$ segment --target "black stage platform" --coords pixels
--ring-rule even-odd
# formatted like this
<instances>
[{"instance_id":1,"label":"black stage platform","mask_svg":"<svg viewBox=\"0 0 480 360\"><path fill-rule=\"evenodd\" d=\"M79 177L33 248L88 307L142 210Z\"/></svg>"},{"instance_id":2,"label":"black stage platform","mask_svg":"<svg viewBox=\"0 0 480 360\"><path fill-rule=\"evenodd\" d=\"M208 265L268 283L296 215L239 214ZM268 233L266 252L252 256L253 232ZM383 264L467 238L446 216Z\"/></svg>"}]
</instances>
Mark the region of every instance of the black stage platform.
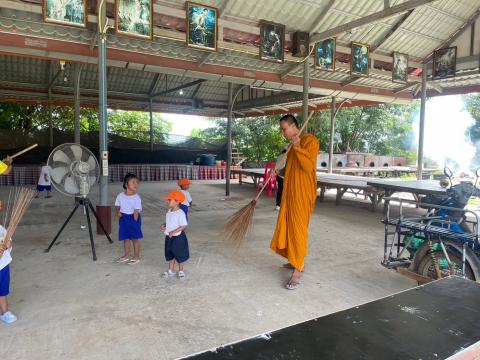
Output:
<instances>
[{"instance_id":1,"label":"black stage platform","mask_svg":"<svg viewBox=\"0 0 480 360\"><path fill-rule=\"evenodd\" d=\"M445 359L480 341L480 284L457 277L450 277L421 286L353 308L322 317L239 342L185 358L201 360L207 359L278 360L283 359L316 360L323 359L350 360L363 359L408 360ZM472 359L469 356L462 359Z\"/></svg>"}]
</instances>

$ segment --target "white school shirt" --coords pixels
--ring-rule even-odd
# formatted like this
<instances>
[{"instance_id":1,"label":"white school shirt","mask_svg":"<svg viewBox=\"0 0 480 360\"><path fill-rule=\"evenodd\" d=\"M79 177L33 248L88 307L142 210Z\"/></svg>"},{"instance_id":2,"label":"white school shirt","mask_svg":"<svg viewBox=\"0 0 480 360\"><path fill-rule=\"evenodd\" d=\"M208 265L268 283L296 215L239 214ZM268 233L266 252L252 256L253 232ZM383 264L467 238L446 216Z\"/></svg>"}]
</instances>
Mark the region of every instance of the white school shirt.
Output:
<instances>
[{"instance_id":1,"label":"white school shirt","mask_svg":"<svg viewBox=\"0 0 480 360\"><path fill-rule=\"evenodd\" d=\"M38 185L43 186L50 186L51 184L50 174L52 169L51 168L50 166L46 165L41 167L40 176L39 175Z\"/></svg>"},{"instance_id":2,"label":"white school shirt","mask_svg":"<svg viewBox=\"0 0 480 360\"><path fill-rule=\"evenodd\" d=\"M190 206L190 203L193 201L191 196L189 192L186 190L181 190L181 192L185 195L185 199L182 203L183 205Z\"/></svg>"},{"instance_id":3,"label":"white school shirt","mask_svg":"<svg viewBox=\"0 0 480 360\"><path fill-rule=\"evenodd\" d=\"M123 192L122 192L118 194L114 205L120 207L120 212L126 214L133 214L134 210L138 210L140 213L142 209L141 200L140 196L137 194L131 195L127 195Z\"/></svg>"},{"instance_id":4,"label":"white school shirt","mask_svg":"<svg viewBox=\"0 0 480 360\"><path fill-rule=\"evenodd\" d=\"M6 249L3 254L1 258L0 256L0 270L1 270L7 266L12 260L11 253L11 249ZM6 234L6 229L2 226L0 224L0 240L3 239Z\"/></svg>"},{"instance_id":5,"label":"white school shirt","mask_svg":"<svg viewBox=\"0 0 480 360\"><path fill-rule=\"evenodd\" d=\"M188 225L187 221L186 216L183 210L179 209L175 211L172 211L171 209L167 212L166 217L166 224L165 235L170 235L168 234L181 226L186 226ZM177 232L172 236L177 236L181 234L181 232Z\"/></svg>"}]
</instances>

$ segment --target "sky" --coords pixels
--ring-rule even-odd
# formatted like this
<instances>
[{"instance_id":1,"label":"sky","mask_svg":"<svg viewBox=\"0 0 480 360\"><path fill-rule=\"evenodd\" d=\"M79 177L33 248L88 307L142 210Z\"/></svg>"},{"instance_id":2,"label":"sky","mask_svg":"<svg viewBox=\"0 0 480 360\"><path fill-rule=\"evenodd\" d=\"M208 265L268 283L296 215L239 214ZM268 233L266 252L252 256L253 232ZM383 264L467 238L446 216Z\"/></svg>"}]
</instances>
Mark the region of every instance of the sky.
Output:
<instances>
[{"instance_id":1,"label":"sky","mask_svg":"<svg viewBox=\"0 0 480 360\"><path fill-rule=\"evenodd\" d=\"M214 126L214 124L212 121L208 121L207 118L199 116L192 115L188 115L172 114L162 113L161 115L163 119L167 120L172 123L172 129L171 134L189 136L192 130L198 128L203 129Z\"/></svg>"},{"instance_id":2,"label":"sky","mask_svg":"<svg viewBox=\"0 0 480 360\"><path fill-rule=\"evenodd\" d=\"M437 161L439 165L443 167L447 157L454 159L460 166L460 171L468 171L469 165L475 153L475 147L468 142L465 134L467 129L475 121L465 109L461 96L457 95L451 96L440 96L432 98L427 101L425 123L424 152L425 156ZM418 143L418 118L414 125L417 141Z\"/></svg>"}]
</instances>

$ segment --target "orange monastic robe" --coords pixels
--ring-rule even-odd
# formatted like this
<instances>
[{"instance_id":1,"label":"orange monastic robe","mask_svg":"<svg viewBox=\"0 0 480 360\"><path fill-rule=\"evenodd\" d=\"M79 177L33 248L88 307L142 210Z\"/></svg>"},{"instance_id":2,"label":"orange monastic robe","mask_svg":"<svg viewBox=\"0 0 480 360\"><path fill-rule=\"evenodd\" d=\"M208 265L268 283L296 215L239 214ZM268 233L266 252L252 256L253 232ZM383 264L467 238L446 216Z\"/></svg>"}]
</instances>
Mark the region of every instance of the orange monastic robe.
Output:
<instances>
[{"instance_id":1,"label":"orange monastic robe","mask_svg":"<svg viewBox=\"0 0 480 360\"><path fill-rule=\"evenodd\" d=\"M317 157L319 149L319 142L316 137L310 134L302 134L300 137L300 146L292 148L288 153L285 174L282 200L276 227L270 247L274 251L278 254L288 259L289 263L299 271L303 270L304 264L304 259L307 253L308 243L308 228L310 216L314 210L317 193L317 184L316 169Z\"/></svg>"}]
</instances>

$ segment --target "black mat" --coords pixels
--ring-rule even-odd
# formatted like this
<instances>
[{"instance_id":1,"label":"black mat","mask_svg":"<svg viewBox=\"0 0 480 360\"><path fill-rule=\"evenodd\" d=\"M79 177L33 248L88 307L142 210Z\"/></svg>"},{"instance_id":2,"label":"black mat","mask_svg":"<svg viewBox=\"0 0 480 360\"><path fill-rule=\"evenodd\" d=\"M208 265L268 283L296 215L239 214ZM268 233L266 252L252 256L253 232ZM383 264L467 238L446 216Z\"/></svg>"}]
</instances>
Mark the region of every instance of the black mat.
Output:
<instances>
[{"instance_id":1,"label":"black mat","mask_svg":"<svg viewBox=\"0 0 480 360\"><path fill-rule=\"evenodd\" d=\"M292 326L258 337L249 339L221 348L185 358L192 359L225 359L264 360L297 359L302 360L335 359L349 360L364 359L400 360L413 359L444 359L480 340L480 284L457 277L450 277L360 306Z\"/></svg>"}]
</instances>

